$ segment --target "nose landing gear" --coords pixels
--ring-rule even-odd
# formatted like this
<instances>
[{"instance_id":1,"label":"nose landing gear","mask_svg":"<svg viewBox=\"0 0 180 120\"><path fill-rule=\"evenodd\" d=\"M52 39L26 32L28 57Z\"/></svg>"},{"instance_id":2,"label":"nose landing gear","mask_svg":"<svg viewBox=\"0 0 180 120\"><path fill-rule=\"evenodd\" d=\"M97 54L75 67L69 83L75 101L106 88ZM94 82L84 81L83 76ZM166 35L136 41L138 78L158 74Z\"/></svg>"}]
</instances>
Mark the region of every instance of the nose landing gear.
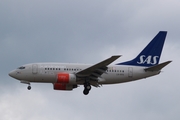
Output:
<instances>
[{"instance_id":1,"label":"nose landing gear","mask_svg":"<svg viewBox=\"0 0 180 120\"><path fill-rule=\"evenodd\" d=\"M21 81L21 83L25 84L29 84L28 85L27 89L30 90L31 90L31 86L29 81Z\"/></svg>"}]
</instances>

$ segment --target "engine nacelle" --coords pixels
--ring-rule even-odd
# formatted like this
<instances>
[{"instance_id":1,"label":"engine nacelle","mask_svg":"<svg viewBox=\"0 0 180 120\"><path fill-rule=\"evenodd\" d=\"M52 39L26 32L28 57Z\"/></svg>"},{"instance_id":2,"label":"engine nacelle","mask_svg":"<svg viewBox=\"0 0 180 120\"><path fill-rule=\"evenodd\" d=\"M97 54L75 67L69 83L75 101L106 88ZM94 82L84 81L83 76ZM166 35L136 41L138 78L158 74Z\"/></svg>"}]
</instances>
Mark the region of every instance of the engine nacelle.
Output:
<instances>
[{"instance_id":1,"label":"engine nacelle","mask_svg":"<svg viewBox=\"0 0 180 120\"><path fill-rule=\"evenodd\" d=\"M77 85L68 84L58 83L54 83L54 90L74 90L72 89L77 88Z\"/></svg>"},{"instance_id":2,"label":"engine nacelle","mask_svg":"<svg viewBox=\"0 0 180 120\"><path fill-rule=\"evenodd\" d=\"M74 74L64 73L61 73L57 74L57 83L70 84L76 84L76 76Z\"/></svg>"}]
</instances>

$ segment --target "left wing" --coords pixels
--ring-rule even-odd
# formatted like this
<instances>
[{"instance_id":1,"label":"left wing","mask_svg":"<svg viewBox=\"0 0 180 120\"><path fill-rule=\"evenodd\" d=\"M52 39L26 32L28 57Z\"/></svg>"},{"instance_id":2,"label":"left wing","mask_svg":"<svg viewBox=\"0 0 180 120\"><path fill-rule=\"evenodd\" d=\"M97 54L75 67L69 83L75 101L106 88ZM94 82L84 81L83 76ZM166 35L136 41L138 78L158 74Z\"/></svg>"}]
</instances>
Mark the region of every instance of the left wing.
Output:
<instances>
[{"instance_id":1,"label":"left wing","mask_svg":"<svg viewBox=\"0 0 180 120\"><path fill-rule=\"evenodd\" d=\"M94 81L98 82L98 77L99 77L104 73L106 73L107 67L108 65L120 57L120 55L116 55L118 56L113 56L105 60L90 67L76 73L77 77L81 79L79 80L84 80L86 82L87 79L90 83L90 81Z\"/></svg>"}]
</instances>

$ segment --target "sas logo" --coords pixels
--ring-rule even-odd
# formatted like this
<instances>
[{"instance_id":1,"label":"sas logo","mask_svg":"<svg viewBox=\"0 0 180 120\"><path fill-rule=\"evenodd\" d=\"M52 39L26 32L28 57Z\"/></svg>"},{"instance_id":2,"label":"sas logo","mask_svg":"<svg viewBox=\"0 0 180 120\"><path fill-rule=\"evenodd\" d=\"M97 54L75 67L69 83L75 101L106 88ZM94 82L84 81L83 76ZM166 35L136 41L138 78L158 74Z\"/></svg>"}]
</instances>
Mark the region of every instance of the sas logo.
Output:
<instances>
[{"instance_id":1,"label":"sas logo","mask_svg":"<svg viewBox=\"0 0 180 120\"><path fill-rule=\"evenodd\" d=\"M153 65L157 64L157 58L158 60L159 56L152 56L154 57L150 56L146 57L145 55L141 55L140 57L140 61L136 62L139 64L146 64L144 63L148 64L152 64Z\"/></svg>"}]
</instances>

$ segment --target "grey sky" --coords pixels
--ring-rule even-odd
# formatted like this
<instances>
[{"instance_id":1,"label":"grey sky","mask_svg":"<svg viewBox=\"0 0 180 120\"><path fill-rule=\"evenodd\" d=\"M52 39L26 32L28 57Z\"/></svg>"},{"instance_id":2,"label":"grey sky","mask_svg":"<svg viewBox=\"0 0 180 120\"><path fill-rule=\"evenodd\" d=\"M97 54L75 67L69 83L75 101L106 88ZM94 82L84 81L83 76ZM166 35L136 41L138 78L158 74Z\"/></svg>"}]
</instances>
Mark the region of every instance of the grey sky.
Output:
<instances>
[{"instance_id":1,"label":"grey sky","mask_svg":"<svg viewBox=\"0 0 180 120\"><path fill-rule=\"evenodd\" d=\"M117 119L136 120L143 119L150 120L155 119L172 120L180 119L179 110L180 112L180 96L178 92L180 90L179 83L178 69L180 58L179 54L180 48L179 34L180 28L180 9L178 0L147 0L149 1L139 0L134 1L132 0L93 0L89 1L85 0L80 0L76 1L72 0L26 0L1 0L0 3L0 52L1 60L0 74L1 78L0 83L0 119L5 120L37 120L53 120L62 119L85 120L96 119L101 120ZM124 56L115 61L115 63L125 61L134 58L160 30L166 30L168 33L161 59L161 63L168 60L174 60L171 64L166 67L160 75L134 82L122 84L104 86L100 88L93 88L88 96L83 96L83 86L70 92L58 91L54 91L52 84L32 84L31 92L26 89L27 85L21 84L16 80L8 76L9 71L27 63L38 62L57 62L96 63L113 55L119 54Z\"/></svg>"}]
</instances>

